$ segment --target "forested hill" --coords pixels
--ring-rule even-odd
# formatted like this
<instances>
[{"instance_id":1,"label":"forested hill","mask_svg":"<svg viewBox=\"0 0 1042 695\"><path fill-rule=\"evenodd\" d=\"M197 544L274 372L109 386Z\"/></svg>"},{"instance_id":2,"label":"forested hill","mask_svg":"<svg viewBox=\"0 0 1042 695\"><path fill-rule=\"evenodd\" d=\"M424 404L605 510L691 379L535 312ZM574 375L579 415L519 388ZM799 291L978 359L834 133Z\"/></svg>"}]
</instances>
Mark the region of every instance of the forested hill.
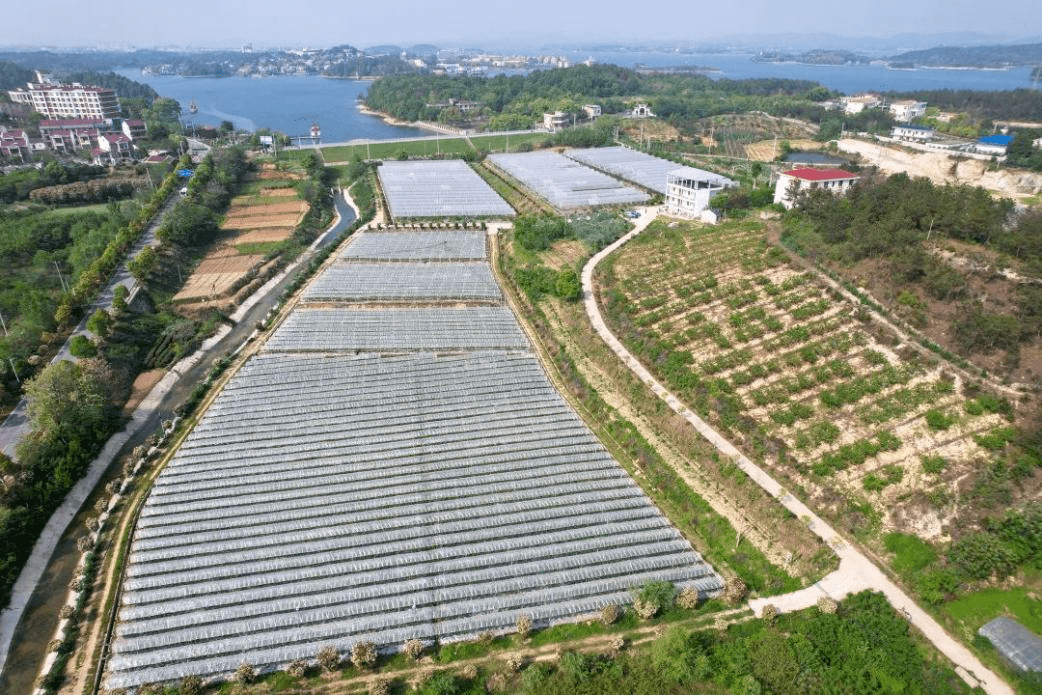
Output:
<instances>
[{"instance_id":1,"label":"forested hill","mask_svg":"<svg viewBox=\"0 0 1042 695\"><path fill-rule=\"evenodd\" d=\"M640 74L632 70L612 65L581 66L537 72L525 76L455 77L432 75L393 76L379 80L370 87L366 100L368 106L405 120L435 120L450 98L479 102L493 129L527 127L544 112L557 110L582 114L582 104L599 104L606 115L626 110L628 102L643 100L648 102L655 113L663 117L695 118L741 110L763 110L786 115L813 116L822 109L816 104L832 95L829 90L812 81L780 79L714 80L702 75Z\"/></svg>"},{"instance_id":2,"label":"forested hill","mask_svg":"<svg viewBox=\"0 0 1042 695\"><path fill-rule=\"evenodd\" d=\"M943 46L923 50L911 51L890 57L886 60L892 63L939 67L971 67L998 68L1012 66L1034 66L1042 64L1042 43L1031 44L979 46L967 47Z\"/></svg>"},{"instance_id":3,"label":"forested hill","mask_svg":"<svg viewBox=\"0 0 1042 695\"><path fill-rule=\"evenodd\" d=\"M35 78L34 72L15 63L7 61L0 60L0 90L10 90L25 86L25 84Z\"/></svg>"}]
</instances>

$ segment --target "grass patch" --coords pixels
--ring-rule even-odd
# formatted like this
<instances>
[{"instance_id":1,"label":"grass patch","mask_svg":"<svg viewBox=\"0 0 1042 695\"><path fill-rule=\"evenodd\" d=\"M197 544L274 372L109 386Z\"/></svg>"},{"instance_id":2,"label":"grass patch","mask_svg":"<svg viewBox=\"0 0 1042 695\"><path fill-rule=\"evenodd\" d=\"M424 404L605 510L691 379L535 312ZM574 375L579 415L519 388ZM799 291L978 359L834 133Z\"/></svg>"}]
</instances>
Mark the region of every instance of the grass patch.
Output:
<instances>
[{"instance_id":1,"label":"grass patch","mask_svg":"<svg viewBox=\"0 0 1042 695\"><path fill-rule=\"evenodd\" d=\"M966 594L959 598L944 605L942 610L953 618L960 622L973 634L983 625L996 617L1007 615L1014 618L1028 629L1037 634L1042 634L1042 601L1029 597L1030 589L1021 587L1007 590L992 588Z\"/></svg>"},{"instance_id":2,"label":"grass patch","mask_svg":"<svg viewBox=\"0 0 1042 695\"><path fill-rule=\"evenodd\" d=\"M915 574L935 561L937 557L937 553L934 548L917 537L909 534L895 532L887 534L884 538L884 543L886 550L895 556L891 564L892 568L900 575L907 580L913 579Z\"/></svg>"},{"instance_id":3,"label":"grass patch","mask_svg":"<svg viewBox=\"0 0 1042 695\"><path fill-rule=\"evenodd\" d=\"M271 241L269 242L261 242L237 244L235 247L238 252L243 255L260 255L265 256L279 249L285 245L285 241Z\"/></svg>"}]
</instances>

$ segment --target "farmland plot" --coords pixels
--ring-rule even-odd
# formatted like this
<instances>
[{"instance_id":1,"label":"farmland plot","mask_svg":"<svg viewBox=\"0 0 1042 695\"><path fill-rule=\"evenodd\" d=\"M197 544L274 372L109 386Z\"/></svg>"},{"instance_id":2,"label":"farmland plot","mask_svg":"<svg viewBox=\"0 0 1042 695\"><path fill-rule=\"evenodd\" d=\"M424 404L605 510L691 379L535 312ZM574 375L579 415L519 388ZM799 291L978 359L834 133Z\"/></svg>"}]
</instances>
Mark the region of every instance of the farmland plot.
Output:
<instances>
[{"instance_id":1,"label":"farmland plot","mask_svg":"<svg viewBox=\"0 0 1042 695\"><path fill-rule=\"evenodd\" d=\"M734 223L713 228L655 226L618 253L606 270L604 300L614 331L686 401L708 415L748 452L777 467L779 473L831 504L866 495L891 524L929 538L941 536L948 508L932 505L924 512L923 496L908 493L918 490L954 491L962 473L989 456L989 437L1003 437L1005 423L992 402L964 398L959 380L921 362L906 359L886 341L880 342L857 317L856 307L831 295L814 277L791 266L784 252L768 244L758 223Z\"/></svg>"},{"instance_id":2,"label":"farmland plot","mask_svg":"<svg viewBox=\"0 0 1042 695\"><path fill-rule=\"evenodd\" d=\"M563 210L604 205L641 203L650 199L647 194L555 152L541 151L527 153L489 155L488 161L543 198L558 210Z\"/></svg>"},{"instance_id":3,"label":"farmland plot","mask_svg":"<svg viewBox=\"0 0 1042 695\"><path fill-rule=\"evenodd\" d=\"M230 380L157 479L139 518L129 556L106 686L116 688L176 680L188 675L227 677L244 661L265 672L314 655L327 644L344 654L364 640L391 651L408 639L447 642L512 631L520 613L543 625L593 615L607 605L630 603L630 589L649 581L668 581L710 597L720 591L724 582L656 508L555 391L509 310L499 302L498 287L494 306L418 308L357 305L329 309L302 302L273 336ZM439 299L468 267L488 264L385 262L377 264L341 259L313 282L319 301L343 297L347 275L382 269L384 287L425 274L413 298ZM408 244L379 231L372 253L409 256L430 237L419 231Z\"/></svg>"},{"instance_id":4,"label":"farmland plot","mask_svg":"<svg viewBox=\"0 0 1042 695\"><path fill-rule=\"evenodd\" d=\"M483 260L487 258L486 235L483 231L432 230L418 231L369 231L352 240L340 255L340 259L369 260Z\"/></svg>"}]
</instances>

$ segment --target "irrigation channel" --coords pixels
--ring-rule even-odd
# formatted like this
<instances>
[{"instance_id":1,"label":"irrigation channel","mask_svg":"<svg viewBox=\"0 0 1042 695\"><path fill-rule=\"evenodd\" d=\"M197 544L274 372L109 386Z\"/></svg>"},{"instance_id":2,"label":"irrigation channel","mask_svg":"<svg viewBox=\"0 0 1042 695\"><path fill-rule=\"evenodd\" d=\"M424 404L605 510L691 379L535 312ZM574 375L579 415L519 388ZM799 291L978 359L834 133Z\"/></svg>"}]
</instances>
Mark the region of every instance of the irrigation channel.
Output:
<instances>
[{"instance_id":1,"label":"irrigation channel","mask_svg":"<svg viewBox=\"0 0 1042 695\"><path fill-rule=\"evenodd\" d=\"M332 644L343 654L361 640L392 650L407 639L448 642L513 631L518 614L528 614L537 626L593 615L606 605L628 603L631 586L662 579L712 596L724 583L661 514L553 388L491 274L485 233L477 228L361 231L304 290L300 300L267 341L229 380L157 479L140 515L130 553L105 684L112 689L193 675L226 678L243 662L271 671Z\"/></svg>"}]
</instances>

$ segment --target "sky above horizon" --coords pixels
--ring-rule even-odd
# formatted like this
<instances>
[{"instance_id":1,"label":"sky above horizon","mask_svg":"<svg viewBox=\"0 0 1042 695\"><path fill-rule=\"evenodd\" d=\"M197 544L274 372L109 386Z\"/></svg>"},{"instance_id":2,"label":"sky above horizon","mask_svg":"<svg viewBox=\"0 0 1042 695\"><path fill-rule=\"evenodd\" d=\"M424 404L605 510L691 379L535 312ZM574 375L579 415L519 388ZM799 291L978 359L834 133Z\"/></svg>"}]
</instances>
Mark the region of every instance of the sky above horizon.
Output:
<instances>
[{"instance_id":1,"label":"sky above horizon","mask_svg":"<svg viewBox=\"0 0 1042 695\"><path fill-rule=\"evenodd\" d=\"M695 3L646 5L610 0L565 3L547 0L511 4L458 0L450 5L419 1L349 3L320 0L301 6L273 0L255 0L245 3L222 0L188 0L142 12L140 4L123 0L104 9L85 9L80 0L38 0L31 15L47 21L5 22L0 27L0 46L51 47L237 47L250 43L257 47L327 47L343 44L365 47L379 44L494 45L588 44L600 41L619 43L663 41L707 43L737 36L826 33L849 37L888 37L904 33L935 34L954 32L974 32L1012 39L1042 35L1042 5L1035 0L1003 0L984 6L969 0L878 0L872 3L828 3L817 0L790 0L783 2L723 0L714 4Z\"/></svg>"}]
</instances>

